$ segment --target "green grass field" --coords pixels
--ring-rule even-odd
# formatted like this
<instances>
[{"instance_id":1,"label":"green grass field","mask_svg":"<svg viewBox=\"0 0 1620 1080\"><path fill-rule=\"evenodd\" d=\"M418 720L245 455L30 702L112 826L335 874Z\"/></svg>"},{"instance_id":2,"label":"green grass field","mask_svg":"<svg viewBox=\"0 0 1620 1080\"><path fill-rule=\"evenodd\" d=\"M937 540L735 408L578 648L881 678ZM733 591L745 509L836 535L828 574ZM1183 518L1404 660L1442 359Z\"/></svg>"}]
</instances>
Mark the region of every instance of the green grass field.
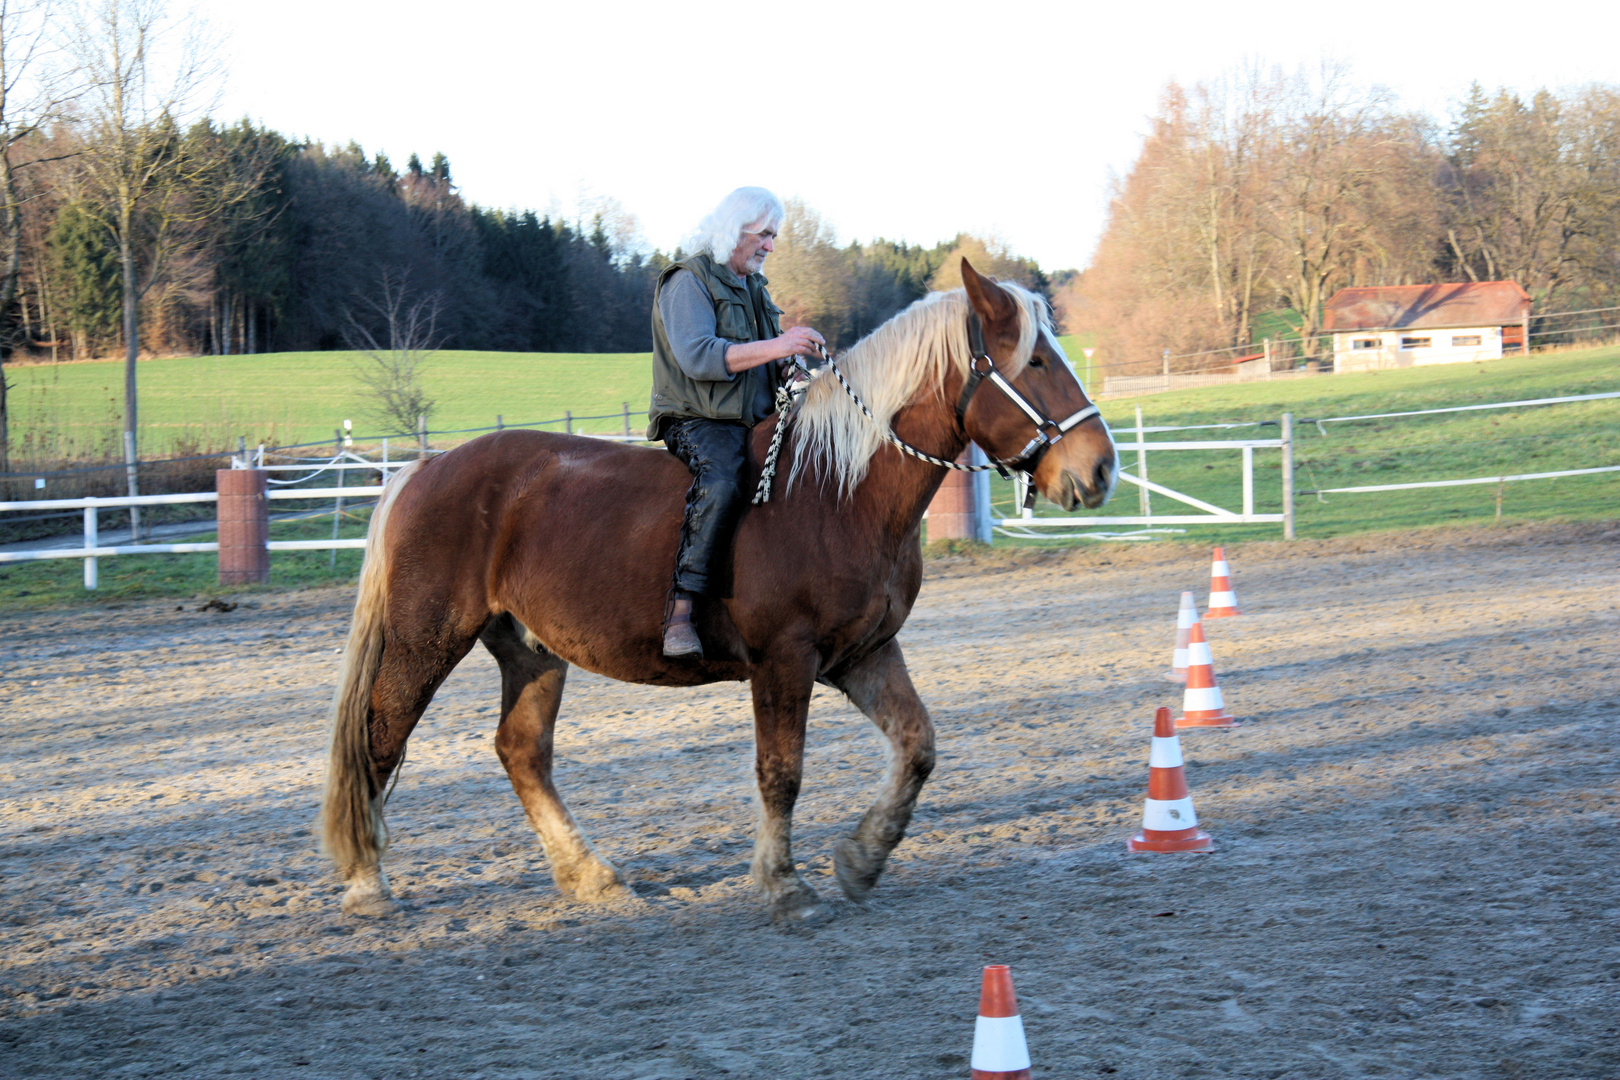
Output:
<instances>
[{"instance_id":1,"label":"green grass field","mask_svg":"<svg viewBox=\"0 0 1620 1080\"><path fill-rule=\"evenodd\" d=\"M143 457L226 449L242 436L251 444L288 445L330 439L344 419L352 419L359 436L394 434L370 416L365 392L354 372L355 353L323 352L148 359L138 365ZM566 410L579 417L615 414L611 419L583 422L575 430L619 431L622 408L629 403L632 431L644 422L651 384L651 354L541 354L446 351L436 354L425 369L426 392L436 404L429 428L442 431L493 426L498 415L509 425L561 418ZM10 366L13 443L19 461L120 457L123 388L121 360ZM1083 347L1091 341L1067 336L1063 344L1084 375ZM456 435L434 443L458 441Z\"/></svg>"},{"instance_id":2,"label":"green grass field","mask_svg":"<svg viewBox=\"0 0 1620 1080\"><path fill-rule=\"evenodd\" d=\"M146 359L138 364L142 456L227 448L241 435L250 443L295 444L331 438L344 419L353 419L357 435L392 435L369 415L365 392L355 374L353 353L327 352ZM429 427L437 431L495 425L498 414L511 425L558 418L568 409L578 416L617 413L629 402L633 427L646 412L651 380L651 354L539 354L444 351L432 357L424 376L428 396L437 403ZM12 422L16 451L22 459L90 457L112 449L121 435L123 368L119 360L10 367ZM620 430L618 419L585 424L587 430Z\"/></svg>"},{"instance_id":3,"label":"green grass field","mask_svg":"<svg viewBox=\"0 0 1620 1080\"><path fill-rule=\"evenodd\" d=\"M1296 485L1299 490L1537 472L1620 464L1620 400L1324 425L1325 435L1310 419L1620 390L1620 347L1414 369L1255 383L1102 402L1104 416L1115 429L1131 427L1139 403L1148 426L1277 420L1285 410L1296 416ZM357 399L332 354L148 361L142 365L150 432L239 431L251 438L322 438ZM434 427L475 426L503 413L509 423L561 415L617 411L623 400L644 408L651 362L648 356L550 356L444 353L433 384L445 403L445 417ZM1298 535L1304 538L1495 520L1497 484L1470 487L1296 498ZM1620 517L1620 473L1503 485L1501 515L1508 520L1600 520ZM103 559L97 600L207 594L214 589L215 559L208 554ZM53 410L29 416L65 416L91 426L117 365L80 364L14 369L15 401L35 394ZM1224 508L1240 507L1239 452L1233 451L1164 452L1150 455L1151 479ZM0 565L0 611L85 599L77 559ZM358 552L339 552L335 573L320 552L276 554L272 559L273 586L297 586L351 578L358 567ZM1186 525L1183 539L1216 543L1281 537L1279 525ZM1256 451L1256 510L1280 511L1279 454ZM330 536L330 520L273 524L274 539ZM1104 514L1135 515L1136 488L1122 482ZM996 478L991 485L998 516L1015 516L1011 485ZM1149 436L1154 439L1233 438L1241 431ZM1181 513L1181 504L1155 494L1155 514ZM1039 545L1088 541L998 539L998 543ZM363 514L345 523L343 535L361 535ZM1127 439L1121 435L1124 464L1135 467ZM1061 514L1042 500L1038 516ZM1276 427L1249 432L1275 438ZM1078 342L1064 342L1078 356Z\"/></svg>"}]
</instances>

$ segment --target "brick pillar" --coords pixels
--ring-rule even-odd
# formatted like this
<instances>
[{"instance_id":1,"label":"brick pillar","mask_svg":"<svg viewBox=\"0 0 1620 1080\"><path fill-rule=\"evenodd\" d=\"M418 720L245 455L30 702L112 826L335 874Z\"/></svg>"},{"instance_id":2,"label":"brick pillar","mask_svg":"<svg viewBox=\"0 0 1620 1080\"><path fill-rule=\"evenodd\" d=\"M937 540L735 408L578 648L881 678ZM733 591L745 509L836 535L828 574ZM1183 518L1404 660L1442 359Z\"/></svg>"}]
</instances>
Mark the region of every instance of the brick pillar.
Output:
<instances>
[{"instance_id":1,"label":"brick pillar","mask_svg":"<svg viewBox=\"0 0 1620 1080\"><path fill-rule=\"evenodd\" d=\"M265 471L253 469L216 470L217 516L219 544L218 563L220 585L231 585L269 582L267 475Z\"/></svg>"},{"instance_id":2,"label":"brick pillar","mask_svg":"<svg viewBox=\"0 0 1620 1080\"><path fill-rule=\"evenodd\" d=\"M984 475L950 470L929 505L927 535L930 542L946 539L989 540L987 497L988 482ZM964 465L982 461L984 457L974 453L976 448L971 444L957 460ZM979 490L980 486L986 489L982 494Z\"/></svg>"}]
</instances>

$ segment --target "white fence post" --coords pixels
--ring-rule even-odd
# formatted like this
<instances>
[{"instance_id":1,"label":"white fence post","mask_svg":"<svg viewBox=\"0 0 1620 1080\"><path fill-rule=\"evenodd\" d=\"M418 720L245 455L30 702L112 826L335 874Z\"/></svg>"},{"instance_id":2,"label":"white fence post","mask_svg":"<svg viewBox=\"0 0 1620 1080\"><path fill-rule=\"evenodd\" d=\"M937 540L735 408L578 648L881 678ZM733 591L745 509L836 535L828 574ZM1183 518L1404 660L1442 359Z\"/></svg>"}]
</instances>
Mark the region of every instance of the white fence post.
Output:
<instances>
[{"instance_id":1,"label":"white fence post","mask_svg":"<svg viewBox=\"0 0 1620 1080\"><path fill-rule=\"evenodd\" d=\"M1141 446L1145 441L1144 425L1142 408L1139 404L1136 408L1136 441L1139 447L1137 454L1138 478L1144 481L1149 480L1146 452ZM1151 497L1147 486L1139 486L1139 511L1141 516L1145 518L1151 517Z\"/></svg>"},{"instance_id":2,"label":"white fence post","mask_svg":"<svg viewBox=\"0 0 1620 1080\"><path fill-rule=\"evenodd\" d=\"M983 471L971 474L975 538L985 544L993 543L993 525L992 521L989 472ZM988 459L983 450L975 443L969 443L969 459L971 464L982 466L988 464Z\"/></svg>"},{"instance_id":3,"label":"white fence post","mask_svg":"<svg viewBox=\"0 0 1620 1080\"><path fill-rule=\"evenodd\" d=\"M84 547L88 550L92 550L98 546L98 527L97 510L94 505L87 505L84 510ZM84 561L84 586L86 590L98 590L98 564L96 556L85 556ZM90 503L94 503L94 497L90 497Z\"/></svg>"},{"instance_id":4,"label":"white fence post","mask_svg":"<svg viewBox=\"0 0 1620 1080\"><path fill-rule=\"evenodd\" d=\"M1243 504L1242 514L1246 518L1252 517L1254 513L1254 458L1252 446L1243 446L1242 451L1242 476L1243 492L1242 496Z\"/></svg>"},{"instance_id":5,"label":"white fence post","mask_svg":"<svg viewBox=\"0 0 1620 1080\"><path fill-rule=\"evenodd\" d=\"M341 431L335 431L334 486L341 491L346 481L346 471L344 457L344 439ZM334 542L339 539L340 524L343 513L343 496L340 494L335 497L332 536ZM333 546L329 555L329 568L335 572L337 548Z\"/></svg>"},{"instance_id":6,"label":"white fence post","mask_svg":"<svg viewBox=\"0 0 1620 1080\"><path fill-rule=\"evenodd\" d=\"M130 497L138 496L137 464L134 432L126 430L123 434L126 462L126 470L127 490ZM140 514L138 505L131 503L129 507L131 534L130 538L132 544L140 539Z\"/></svg>"},{"instance_id":7,"label":"white fence post","mask_svg":"<svg viewBox=\"0 0 1620 1080\"><path fill-rule=\"evenodd\" d=\"M1281 422L1281 479L1284 526L1284 540L1295 540L1294 490L1293 471L1293 417L1291 413L1284 413Z\"/></svg>"}]
</instances>

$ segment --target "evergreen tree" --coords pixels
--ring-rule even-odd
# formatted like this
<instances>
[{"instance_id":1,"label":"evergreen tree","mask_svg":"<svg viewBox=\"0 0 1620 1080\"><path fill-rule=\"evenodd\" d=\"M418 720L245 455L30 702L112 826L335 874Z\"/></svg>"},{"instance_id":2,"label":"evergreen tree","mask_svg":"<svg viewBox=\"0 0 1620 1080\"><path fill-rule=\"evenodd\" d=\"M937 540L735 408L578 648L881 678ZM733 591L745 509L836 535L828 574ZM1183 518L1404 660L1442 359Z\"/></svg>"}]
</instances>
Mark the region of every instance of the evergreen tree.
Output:
<instances>
[{"instance_id":1,"label":"evergreen tree","mask_svg":"<svg viewBox=\"0 0 1620 1080\"><path fill-rule=\"evenodd\" d=\"M59 213L47 240L52 271L53 305L69 328L72 337L74 358L116 341L121 301L121 289L118 257L97 215L87 213L79 203L68 203Z\"/></svg>"}]
</instances>

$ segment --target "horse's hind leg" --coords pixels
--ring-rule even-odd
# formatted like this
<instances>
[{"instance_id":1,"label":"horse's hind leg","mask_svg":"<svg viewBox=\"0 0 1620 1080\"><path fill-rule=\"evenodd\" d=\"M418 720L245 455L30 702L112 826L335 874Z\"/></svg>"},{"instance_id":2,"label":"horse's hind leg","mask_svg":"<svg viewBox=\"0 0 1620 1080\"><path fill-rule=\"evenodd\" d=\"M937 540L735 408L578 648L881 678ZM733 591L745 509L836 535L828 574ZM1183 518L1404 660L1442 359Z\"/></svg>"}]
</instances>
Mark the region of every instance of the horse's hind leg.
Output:
<instances>
[{"instance_id":1,"label":"horse's hind leg","mask_svg":"<svg viewBox=\"0 0 1620 1080\"><path fill-rule=\"evenodd\" d=\"M835 849L835 871L840 885L849 898L859 900L867 896L881 874L888 857L903 837L921 788L934 767L934 726L910 679L899 645L892 640L874 654L830 680L888 737L892 749L888 768L877 800L865 814L853 835L841 841Z\"/></svg>"},{"instance_id":2,"label":"horse's hind leg","mask_svg":"<svg viewBox=\"0 0 1620 1080\"><path fill-rule=\"evenodd\" d=\"M387 834L382 824L383 804L390 778L404 757L406 743L439 686L470 648L475 637L448 645L441 642L410 644L397 637L389 639L379 658L367 712L364 746L365 765L353 771L365 773L374 828L385 842L372 845L350 845L350 858L339 860L347 886L341 908L348 915L386 916L399 910L380 863Z\"/></svg>"},{"instance_id":3,"label":"horse's hind leg","mask_svg":"<svg viewBox=\"0 0 1620 1080\"><path fill-rule=\"evenodd\" d=\"M482 639L499 664L502 678L501 720L496 737L496 749L531 824L541 841L558 888L579 900L610 901L633 897L620 872L596 852L560 798L552 780L554 727L569 665L544 649L511 616L500 616L485 629Z\"/></svg>"}]
</instances>

